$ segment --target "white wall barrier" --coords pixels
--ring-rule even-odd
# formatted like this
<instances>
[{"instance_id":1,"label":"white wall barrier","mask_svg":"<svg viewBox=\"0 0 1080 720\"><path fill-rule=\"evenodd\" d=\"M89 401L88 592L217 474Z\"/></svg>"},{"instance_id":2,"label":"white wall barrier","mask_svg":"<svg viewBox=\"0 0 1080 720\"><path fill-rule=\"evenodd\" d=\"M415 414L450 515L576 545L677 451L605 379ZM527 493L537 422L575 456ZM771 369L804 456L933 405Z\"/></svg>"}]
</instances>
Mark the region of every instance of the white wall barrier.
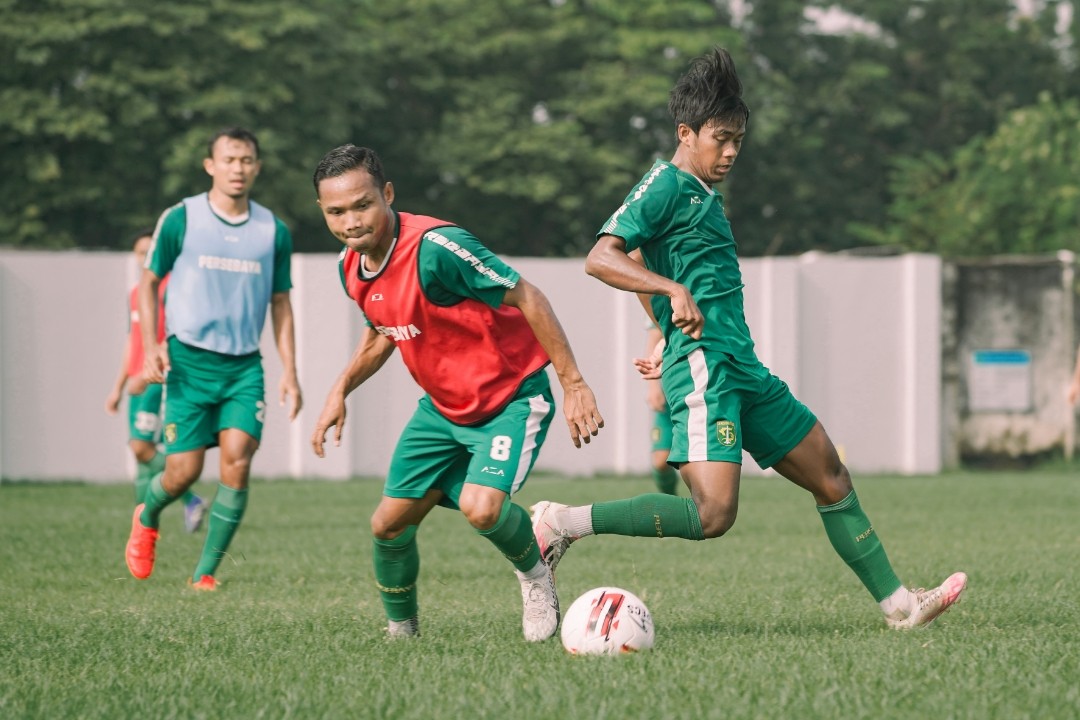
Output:
<instances>
[{"instance_id":1,"label":"white wall barrier","mask_svg":"<svg viewBox=\"0 0 1080 720\"><path fill-rule=\"evenodd\" d=\"M879 259L807 254L801 257L743 260L748 319L762 360L821 418L853 472L933 473L941 469L940 260L921 254ZM126 290L138 274L128 253L42 252L0 250L0 476L5 479L119 481L134 472L126 442L126 415L106 416L103 401L119 368L127 325ZM293 272L298 365L306 405L292 425L278 404L280 368L268 320L263 339L269 411L263 441L252 470L258 477L340 477L384 475L397 435L421 394L396 357L349 399L349 419L341 448L329 447L327 459L316 458L310 448L311 433L326 394L359 339L360 315L340 288L334 254L307 254L294 257ZM644 403L644 387L630 362L645 349L644 315L634 296L612 290L584 274L582 259L508 258L509 263L547 294L569 337L582 371L595 392L607 424L600 436L581 449L572 447L561 413L561 390L551 374L559 410L535 468L569 474L648 473L650 415ZM208 457L206 477L216 477L217 452ZM748 457L743 467L748 474L761 473Z\"/></svg>"}]
</instances>

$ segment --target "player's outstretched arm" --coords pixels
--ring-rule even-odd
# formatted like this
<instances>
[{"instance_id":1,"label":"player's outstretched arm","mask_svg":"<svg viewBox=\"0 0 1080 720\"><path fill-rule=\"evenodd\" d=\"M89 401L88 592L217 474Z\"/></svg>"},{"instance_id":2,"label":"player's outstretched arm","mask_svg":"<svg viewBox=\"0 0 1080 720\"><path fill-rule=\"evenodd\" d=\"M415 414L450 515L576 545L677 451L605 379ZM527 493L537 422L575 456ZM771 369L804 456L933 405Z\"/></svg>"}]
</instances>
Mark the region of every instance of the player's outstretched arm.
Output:
<instances>
[{"instance_id":1,"label":"player's outstretched arm","mask_svg":"<svg viewBox=\"0 0 1080 720\"><path fill-rule=\"evenodd\" d=\"M294 420L301 409L303 402L295 362L295 329L294 316L289 292L285 291L271 294L271 314L276 344L283 366L283 372L279 387L279 404L285 406L286 397L293 398L289 419Z\"/></svg>"},{"instance_id":2,"label":"player's outstretched arm","mask_svg":"<svg viewBox=\"0 0 1080 720\"><path fill-rule=\"evenodd\" d=\"M703 317L689 290L683 285L651 271L628 256L623 238L611 235L602 235L588 255L585 269L588 274L615 288L640 294L669 296L671 302L673 323L685 334L697 339L701 337Z\"/></svg>"},{"instance_id":3,"label":"player's outstretched arm","mask_svg":"<svg viewBox=\"0 0 1080 720\"><path fill-rule=\"evenodd\" d=\"M582 377L566 336L545 295L537 288L523 278L519 278L515 287L507 291L503 299L504 304L516 307L521 311L543 349L547 352L564 392L563 410L569 429L572 441L576 447L581 447L581 442L589 443L591 436L596 436L604 424L591 389Z\"/></svg>"},{"instance_id":4,"label":"player's outstretched arm","mask_svg":"<svg viewBox=\"0 0 1080 720\"><path fill-rule=\"evenodd\" d=\"M334 446L340 446L342 433L346 419L346 409L345 400L348 395L379 370L396 348L393 340L376 332L370 327L366 327L350 361L331 389L315 427L311 442L314 453L319 457L325 457L324 445L327 431L334 426Z\"/></svg>"}]
</instances>

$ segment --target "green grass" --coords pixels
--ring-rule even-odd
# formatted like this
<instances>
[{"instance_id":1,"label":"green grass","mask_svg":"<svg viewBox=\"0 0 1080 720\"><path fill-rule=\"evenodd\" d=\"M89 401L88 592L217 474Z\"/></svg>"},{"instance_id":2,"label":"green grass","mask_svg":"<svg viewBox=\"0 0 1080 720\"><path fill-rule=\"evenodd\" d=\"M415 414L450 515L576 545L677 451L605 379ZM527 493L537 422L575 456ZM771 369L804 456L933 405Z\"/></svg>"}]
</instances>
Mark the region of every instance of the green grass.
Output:
<instances>
[{"instance_id":1,"label":"green grass","mask_svg":"<svg viewBox=\"0 0 1080 720\"><path fill-rule=\"evenodd\" d=\"M437 509L420 529L422 638L400 643L384 639L382 609L373 585L367 519L380 494L378 481L256 483L243 526L219 575L223 589L215 594L193 593L186 586L203 538L184 534L178 508L166 512L155 575L142 583L129 577L122 556L130 519L130 487L75 485L0 485L0 718L514 718L568 718L1080 718L1080 530L1080 476L1063 470L859 480L860 496L905 583L934 584L958 568L971 575L965 600L925 631L904 634L886 630L873 601L829 546L809 495L778 479L744 480L739 520L727 538L699 543L606 537L585 539L570 550L558 573L563 606L591 587L612 583L634 591L649 604L658 638L652 652L613 658L570 657L556 640L529 646L520 635L520 595L509 565L455 513ZM620 497L650 489L646 479L571 479L537 476L517 498L523 505L544 498L573 502Z\"/></svg>"}]
</instances>

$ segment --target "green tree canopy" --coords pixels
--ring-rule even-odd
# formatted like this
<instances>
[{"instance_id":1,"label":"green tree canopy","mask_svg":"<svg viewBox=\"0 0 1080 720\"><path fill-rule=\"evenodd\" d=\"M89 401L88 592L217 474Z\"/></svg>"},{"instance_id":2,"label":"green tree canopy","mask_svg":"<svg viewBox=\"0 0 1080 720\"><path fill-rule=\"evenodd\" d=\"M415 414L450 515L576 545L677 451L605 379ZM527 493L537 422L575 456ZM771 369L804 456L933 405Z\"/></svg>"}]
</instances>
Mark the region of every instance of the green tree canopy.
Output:
<instances>
[{"instance_id":1,"label":"green tree canopy","mask_svg":"<svg viewBox=\"0 0 1080 720\"><path fill-rule=\"evenodd\" d=\"M865 239L905 249L939 253L946 256L1053 252L1061 249L1080 250L1080 102L1074 99L1056 103L1047 93L1033 106L1013 111L991 137L978 137L947 157L934 153L898 161L890 183L895 199L889 208L889 220L884 228L862 227L860 233Z\"/></svg>"},{"instance_id":2,"label":"green tree canopy","mask_svg":"<svg viewBox=\"0 0 1080 720\"><path fill-rule=\"evenodd\" d=\"M886 0L780 0L735 4L740 16L733 19L728 0L410 0L316 0L300 4L279 0L0 0L0 145L5 173L0 177L0 243L27 246L123 247L133 229L152 223L166 206L209 187L200 165L207 136L224 125L244 125L259 134L265 166L254 195L291 225L298 250L334 249L314 202L310 173L323 152L346 141L377 148L398 191L398 207L459 221L503 254L561 255L582 253L593 244L593 234L655 158L672 153L675 133L666 111L668 90L692 58L719 44L732 50L752 112L748 140L731 180L721 188L743 253L766 254L852 247L892 222L903 183L889 180L891 170L933 156L951 168L958 148L993 133L1016 108L1034 105L1041 91L1061 98L1080 87L1072 55L1078 22L1062 32L1057 9L1065 0L1046 0L1032 17L1017 16L1012 0L925 0L907 4ZM939 227L947 234L960 216L942 214Z\"/></svg>"}]
</instances>

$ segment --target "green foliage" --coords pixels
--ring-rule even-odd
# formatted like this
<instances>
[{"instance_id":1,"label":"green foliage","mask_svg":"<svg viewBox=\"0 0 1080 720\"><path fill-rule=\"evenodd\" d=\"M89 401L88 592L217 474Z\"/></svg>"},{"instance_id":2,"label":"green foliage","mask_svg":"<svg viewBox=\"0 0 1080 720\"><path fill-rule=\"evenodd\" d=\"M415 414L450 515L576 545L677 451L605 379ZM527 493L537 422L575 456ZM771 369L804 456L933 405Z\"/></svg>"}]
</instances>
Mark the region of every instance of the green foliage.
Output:
<instances>
[{"instance_id":1,"label":"green foliage","mask_svg":"<svg viewBox=\"0 0 1080 720\"><path fill-rule=\"evenodd\" d=\"M422 634L416 641L388 642L372 572L367 517L379 499L379 481L254 483L248 512L220 572L221 591L195 594L185 586L204 538L183 532L179 508L165 510L154 575L145 581L132 580L123 564L123 545L130 523L130 486L0 485L0 715L6 718L383 718L431 720L477 718L703 719L776 718L1067 718L1079 707L1080 577L1073 571L1080 486L1072 469L1059 471L859 480L860 498L905 582L927 585L960 568L972 578L962 602L924 631L902 634L886 629L874 602L831 549L809 496L785 481L751 477L742 484L739 522L724 538L702 542L590 536L574 545L560 566L558 581L564 607L587 588L616 583L642 596L656 620L657 644L649 653L617 658L569 657L555 640L529 645L520 636L520 594L509 564L456 513L439 507L426 518L418 536L422 562L419 581ZM649 491L649 478L532 478L517 497L522 505L544 498L580 503Z\"/></svg>"},{"instance_id":2,"label":"green foliage","mask_svg":"<svg viewBox=\"0 0 1080 720\"><path fill-rule=\"evenodd\" d=\"M734 25L727 2L690 0L397 0L316 0L300 4L279 0L1 0L5 21L0 26L0 243L44 247L117 247L178 199L209 187L201 166L206 136L223 125L248 125L263 143L264 169L254 195L291 225L298 250L335 250L314 203L309 174L322 154L345 141L377 148L398 191L398 207L459 221L504 255L579 255L592 245L594 232L657 155L671 155L674 134L666 109L668 90L692 58L718 44L733 50L752 112L749 138L733 177L722 188L743 253L765 254L851 247L885 226L894 191L889 170L933 153L952 166L956 151L976 136L989 136L1013 109L1033 105L1041 91L1068 98L1080 85L1073 45L1079 24L1055 29L1059 0L1047 0L1030 19L1016 16L1011 0L842 1L786 0L742 4L746 14ZM855 31L833 32L811 20L828 9L862 21ZM951 226L960 220L942 212L940 222Z\"/></svg>"},{"instance_id":3,"label":"green foliage","mask_svg":"<svg viewBox=\"0 0 1080 720\"><path fill-rule=\"evenodd\" d=\"M862 235L871 241L950 256L1014 253L1043 253L1066 249L1080 252L1080 176L1076 173L1080 160L1080 104L1075 99L1059 102L1044 94L1036 105L1013 111L992 136L973 139L948 158L931 153L897 163L891 182L894 201L889 209L889 223L882 229L862 227Z\"/></svg>"}]
</instances>

